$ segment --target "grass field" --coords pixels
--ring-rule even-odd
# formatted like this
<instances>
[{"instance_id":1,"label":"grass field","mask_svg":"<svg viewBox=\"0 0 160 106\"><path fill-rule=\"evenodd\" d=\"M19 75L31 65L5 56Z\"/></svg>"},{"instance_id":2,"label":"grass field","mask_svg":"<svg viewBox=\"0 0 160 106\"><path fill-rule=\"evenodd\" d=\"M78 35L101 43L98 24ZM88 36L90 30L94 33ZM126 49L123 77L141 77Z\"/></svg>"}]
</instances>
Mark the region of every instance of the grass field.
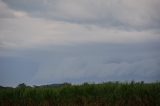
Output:
<instances>
[{"instance_id":1,"label":"grass field","mask_svg":"<svg viewBox=\"0 0 160 106\"><path fill-rule=\"evenodd\" d=\"M81 85L71 85L67 84L62 86L56 87L51 87L47 86L43 87L27 87L7 88L1 88L0 91L0 105L3 106L160 106L160 84L159 82L153 83L133 82L129 83L109 82L107 83L95 84L91 84L85 83Z\"/></svg>"}]
</instances>

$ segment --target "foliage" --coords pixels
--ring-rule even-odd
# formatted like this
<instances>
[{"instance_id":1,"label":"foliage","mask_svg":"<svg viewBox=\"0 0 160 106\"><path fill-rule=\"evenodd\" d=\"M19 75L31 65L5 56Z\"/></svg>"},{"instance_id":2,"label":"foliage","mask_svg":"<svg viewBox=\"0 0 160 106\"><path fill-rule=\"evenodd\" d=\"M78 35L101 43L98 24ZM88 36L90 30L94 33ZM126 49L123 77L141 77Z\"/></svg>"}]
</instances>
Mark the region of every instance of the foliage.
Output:
<instances>
[{"instance_id":1,"label":"foliage","mask_svg":"<svg viewBox=\"0 0 160 106\"><path fill-rule=\"evenodd\" d=\"M115 82L117 83L109 82L108 83L96 84L90 84L86 83L81 85L75 85L65 84L64 86L56 87L26 87L22 86L15 88L6 88L0 89L0 106L136 106L160 106L160 83L147 83L141 82L137 83L135 82L127 83L123 83Z\"/></svg>"}]
</instances>

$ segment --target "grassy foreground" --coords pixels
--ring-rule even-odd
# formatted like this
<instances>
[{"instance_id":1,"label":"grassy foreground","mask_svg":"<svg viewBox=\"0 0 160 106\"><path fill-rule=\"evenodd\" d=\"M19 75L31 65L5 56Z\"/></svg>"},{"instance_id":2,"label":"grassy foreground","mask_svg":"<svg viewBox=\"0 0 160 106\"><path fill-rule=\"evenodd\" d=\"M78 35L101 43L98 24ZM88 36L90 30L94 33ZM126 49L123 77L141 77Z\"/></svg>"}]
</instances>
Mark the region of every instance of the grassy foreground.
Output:
<instances>
[{"instance_id":1,"label":"grassy foreground","mask_svg":"<svg viewBox=\"0 0 160 106\"><path fill-rule=\"evenodd\" d=\"M57 87L51 87L47 86L43 87L27 87L7 88L1 88L0 91L0 106L160 106L160 83L149 83L149 84L141 82L139 83L132 82L130 83L121 83L115 82L117 83L107 82L109 83L95 84L89 84L85 83L81 85L69 85L67 84L63 86Z\"/></svg>"}]
</instances>

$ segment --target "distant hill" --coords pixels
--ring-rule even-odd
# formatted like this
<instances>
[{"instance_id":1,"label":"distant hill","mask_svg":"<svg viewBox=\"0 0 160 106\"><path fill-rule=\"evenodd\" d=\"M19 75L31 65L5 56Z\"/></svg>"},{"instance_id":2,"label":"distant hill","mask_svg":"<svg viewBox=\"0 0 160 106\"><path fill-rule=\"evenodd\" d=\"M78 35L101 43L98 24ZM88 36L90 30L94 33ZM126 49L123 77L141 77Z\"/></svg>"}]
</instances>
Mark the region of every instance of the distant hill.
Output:
<instances>
[{"instance_id":1,"label":"distant hill","mask_svg":"<svg viewBox=\"0 0 160 106\"><path fill-rule=\"evenodd\" d=\"M11 89L13 87L8 87L0 86L0 89Z\"/></svg>"},{"instance_id":2,"label":"distant hill","mask_svg":"<svg viewBox=\"0 0 160 106\"><path fill-rule=\"evenodd\" d=\"M33 86L37 88L42 87L58 87L67 86L71 86L71 84L69 83L64 83L60 84L49 84L45 85L35 86Z\"/></svg>"}]
</instances>

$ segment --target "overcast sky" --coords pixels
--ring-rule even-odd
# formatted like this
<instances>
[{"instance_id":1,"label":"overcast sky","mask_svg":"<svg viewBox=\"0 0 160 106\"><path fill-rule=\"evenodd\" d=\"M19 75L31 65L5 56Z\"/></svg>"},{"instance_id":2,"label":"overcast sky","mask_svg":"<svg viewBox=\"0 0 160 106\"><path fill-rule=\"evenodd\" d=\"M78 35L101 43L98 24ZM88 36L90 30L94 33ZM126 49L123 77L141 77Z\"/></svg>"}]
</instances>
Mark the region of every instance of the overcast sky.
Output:
<instances>
[{"instance_id":1,"label":"overcast sky","mask_svg":"<svg viewBox=\"0 0 160 106\"><path fill-rule=\"evenodd\" d=\"M138 81L152 82L160 80L160 13L160 0L0 0L0 85L7 86L15 86L20 83L25 83L31 85L39 84L58 83L69 82L73 83L94 82L117 81L129 81L133 80Z\"/></svg>"}]
</instances>

